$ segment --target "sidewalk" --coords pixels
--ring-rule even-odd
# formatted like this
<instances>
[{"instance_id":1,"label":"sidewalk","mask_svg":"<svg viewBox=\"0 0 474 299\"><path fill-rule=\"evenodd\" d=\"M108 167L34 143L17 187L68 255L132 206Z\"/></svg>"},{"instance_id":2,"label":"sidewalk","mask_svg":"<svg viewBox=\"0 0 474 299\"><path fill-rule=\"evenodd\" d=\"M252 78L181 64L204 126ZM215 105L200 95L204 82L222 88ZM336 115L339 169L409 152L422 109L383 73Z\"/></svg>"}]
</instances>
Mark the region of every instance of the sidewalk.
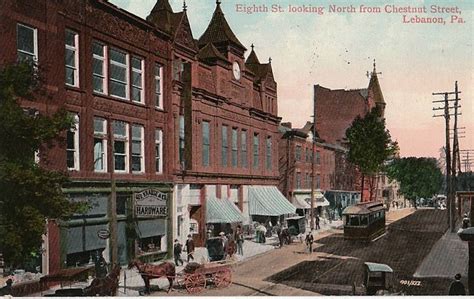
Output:
<instances>
[{"instance_id":1,"label":"sidewalk","mask_svg":"<svg viewBox=\"0 0 474 299\"><path fill-rule=\"evenodd\" d=\"M468 271L468 246L467 242L463 242L456 233L452 233L448 230L436 243L429 254L418 268L413 277L437 277L452 278L459 272L463 277L467 277Z\"/></svg>"}]
</instances>

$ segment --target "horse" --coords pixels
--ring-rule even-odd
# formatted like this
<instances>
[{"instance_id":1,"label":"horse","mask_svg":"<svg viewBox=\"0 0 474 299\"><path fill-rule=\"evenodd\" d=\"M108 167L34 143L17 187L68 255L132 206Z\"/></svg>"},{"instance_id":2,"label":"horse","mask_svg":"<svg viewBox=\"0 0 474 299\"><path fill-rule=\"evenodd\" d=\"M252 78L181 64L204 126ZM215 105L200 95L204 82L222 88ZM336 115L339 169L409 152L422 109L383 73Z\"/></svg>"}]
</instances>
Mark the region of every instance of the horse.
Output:
<instances>
[{"instance_id":1,"label":"horse","mask_svg":"<svg viewBox=\"0 0 474 299\"><path fill-rule=\"evenodd\" d=\"M168 293L172 290L174 278L175 278L176 270L175 264L169 262L165 262L161 264L157 265L147 264L140 261L141 260L135 260L131 261L128 267L130 269L136 267L141 275L143 280L145 284L145 291L148 295L150 292L150 280L163 277L167 278L169 282L169 286Z\"/></svg>"},{"instance_id":2,"label":"horse","mask_svg":"<svg viewBox=\"0 0 474 299\"><path fill-rule=\"evenodd\" d=\"M89 286L85 288L83 292L85 296L116 296L116 294L119 283L121 267L119 265L115 265L110 273L106 277L102 278L95 277Z\"/></svg>"}]
</instances>

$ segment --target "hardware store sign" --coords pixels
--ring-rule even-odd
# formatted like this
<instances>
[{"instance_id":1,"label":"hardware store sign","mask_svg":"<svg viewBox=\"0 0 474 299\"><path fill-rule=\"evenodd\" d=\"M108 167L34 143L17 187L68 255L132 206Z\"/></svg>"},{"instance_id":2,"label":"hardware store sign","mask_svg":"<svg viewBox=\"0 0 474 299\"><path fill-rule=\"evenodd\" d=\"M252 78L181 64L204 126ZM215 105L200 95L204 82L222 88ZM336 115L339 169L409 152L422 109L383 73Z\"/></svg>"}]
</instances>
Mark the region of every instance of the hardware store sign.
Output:
<instances>
[{"instance_id":1,"label":"hardware store sign","mask_svg":"<svg viewBox=\"0 0 474 299\"><path fill-rule=\"evenodd\" d=\"M168 209L167 205L168 195L154 189L147 189L138 193L134 193L135 213L136 217L142 218L159 217L163 217L168 215Z\"/></svg>"}]
</instances>

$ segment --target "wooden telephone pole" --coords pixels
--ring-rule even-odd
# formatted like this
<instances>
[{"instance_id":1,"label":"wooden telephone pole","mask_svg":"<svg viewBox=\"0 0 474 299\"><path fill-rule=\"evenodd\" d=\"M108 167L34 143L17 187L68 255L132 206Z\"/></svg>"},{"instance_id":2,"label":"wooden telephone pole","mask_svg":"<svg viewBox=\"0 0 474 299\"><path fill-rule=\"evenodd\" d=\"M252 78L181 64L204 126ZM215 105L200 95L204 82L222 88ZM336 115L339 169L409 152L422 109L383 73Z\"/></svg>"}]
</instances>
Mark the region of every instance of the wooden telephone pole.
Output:
<instances>
[{"instance_id":1,"label":"wooden telephone pole","mask_svg":"<svg viewBox=\"0 0 474 299\"><path fill-rule=\"evenodd\" d=\"M446 161L447 201L448 222L451 232L455 232L455 222L456 218L455 207L456 178L457 174L456 169L456 163L457 157L454 155L459 154L459 146L457 130L457 116L462 114L458 113L459 104L458 103L460 99L458 95L462 92L458 91L458 90L457 81L455 83L455 92L446 92L432 93L432 95L444 95L444 100L433 101L433 103L443 103L445 107L437 107L433 108L433 111L442 110L445 112L440 115L435 115L432 117L444 117L446 124ZM454 125L453 132L454 130L453 143L453 155L451 155L450 136L450 117L454 115ZM455 99L448 99L449 95L455 95ZM449 103L455 101L454 106L449 107ZM450 113L450 109L454 109L454 113ZM450 160L452 156L453 161Z\"/></svg>"}]
</instances>

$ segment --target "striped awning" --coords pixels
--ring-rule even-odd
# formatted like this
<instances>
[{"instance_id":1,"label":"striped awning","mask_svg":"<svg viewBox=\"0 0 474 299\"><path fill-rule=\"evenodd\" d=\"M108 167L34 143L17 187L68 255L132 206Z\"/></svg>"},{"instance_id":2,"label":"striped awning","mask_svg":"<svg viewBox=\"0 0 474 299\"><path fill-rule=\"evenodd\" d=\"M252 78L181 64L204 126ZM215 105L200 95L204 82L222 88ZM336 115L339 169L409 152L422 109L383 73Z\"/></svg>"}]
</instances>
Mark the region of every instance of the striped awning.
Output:
<instances>
[{"instance_id":1,"label":"striped awning","mask_svg":"<svg viewBox=\"0 0 474 299\"><path fill-rule=\"evenodd\" d=\"M241 213L237 206L231 201L226 199L217 199L219 198L208 196L206 203L206 213L207 223L234 223L243 222L244 218Z\"/></svg>"},{"instance_id":2,"label":"striped awning","mask_svg":"<svg viewBox=\"0 0 474 299\"><path fill-rule=\"evenodd\" d=\"M289 202L277 188L276 186L249 186L249 192L248 196L249 200L249 215L274 216L279 216L281 215L295 213L296 207Z\"/></svg>"}]
</instances>

